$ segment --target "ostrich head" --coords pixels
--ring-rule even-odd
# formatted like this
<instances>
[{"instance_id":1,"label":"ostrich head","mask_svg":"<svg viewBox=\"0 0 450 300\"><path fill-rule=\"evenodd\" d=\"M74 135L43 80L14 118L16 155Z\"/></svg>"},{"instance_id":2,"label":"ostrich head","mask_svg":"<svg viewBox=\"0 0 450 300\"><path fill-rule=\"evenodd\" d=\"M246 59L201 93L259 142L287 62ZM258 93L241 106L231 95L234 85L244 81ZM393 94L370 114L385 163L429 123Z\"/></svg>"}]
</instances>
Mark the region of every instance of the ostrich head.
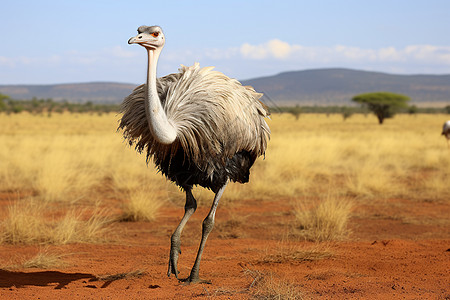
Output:
<instances>
[{"instance_id":1,"label":"ostrich head","mask_svg":"<svg viewBox=\"0 0 450 300\"><path fill-rule=\"evenodd\" d=\"M144 47L148 50L160 50L164 47L165 41L164 35L162 29L158 26L140 26L138 29L138 35L129 39L127 44L138 44Z\"/></svg>"}]
</instances>

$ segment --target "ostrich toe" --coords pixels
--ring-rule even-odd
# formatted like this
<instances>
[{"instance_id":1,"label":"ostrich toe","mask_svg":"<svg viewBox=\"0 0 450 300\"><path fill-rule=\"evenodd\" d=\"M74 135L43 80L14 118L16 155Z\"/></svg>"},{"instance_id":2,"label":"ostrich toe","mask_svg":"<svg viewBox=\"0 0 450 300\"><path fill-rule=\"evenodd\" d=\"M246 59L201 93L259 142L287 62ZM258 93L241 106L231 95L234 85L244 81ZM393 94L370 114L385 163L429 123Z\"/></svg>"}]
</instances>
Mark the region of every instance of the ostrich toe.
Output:
<instances>
[{"instance_id":1,"label":"ostrich toe","mask_svg":"<svg viewBox=\"0 0 450 300\"><path fill-rule=\"evenodd\" d=\"M198 276L192 276L192 275L184 279L181 279L178 281L182 282L183 285L198 284L209 284L213 283L209 280L200 279Z\"/></svg>"},{"instance_id":2,"label":"ostrich toe","mask_svg":"<svg viewBox=\"0 0 450 300\"><path fill-rule=\"evenodd\" d=\"M175 244L176 243L171 243L170 258L169 257L168 272L168 273L169 278L172 273L173 273L178 280L178 275L179 273L177 269L177 265L179 254L181 254L180 246Z\"/></svg>"}]
</instances>

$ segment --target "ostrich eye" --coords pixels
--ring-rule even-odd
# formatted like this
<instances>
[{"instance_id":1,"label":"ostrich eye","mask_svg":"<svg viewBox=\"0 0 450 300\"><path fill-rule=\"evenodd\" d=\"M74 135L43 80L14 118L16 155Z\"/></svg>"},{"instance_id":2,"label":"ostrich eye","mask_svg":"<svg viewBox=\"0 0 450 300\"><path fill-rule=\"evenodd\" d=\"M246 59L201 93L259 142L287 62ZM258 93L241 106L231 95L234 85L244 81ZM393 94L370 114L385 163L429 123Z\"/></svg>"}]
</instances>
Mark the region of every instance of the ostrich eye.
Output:
<instances>
[{"instance_id":1,"label":"ostrich eye","mask_svg":"<svg viewBox=\"0 0 450 300\"><path fill-rule=\"evenodd\" d=\"M159 36L159 32L153 32L151 35L156 38L157 37Z\"/></svg>"}]
</instances>

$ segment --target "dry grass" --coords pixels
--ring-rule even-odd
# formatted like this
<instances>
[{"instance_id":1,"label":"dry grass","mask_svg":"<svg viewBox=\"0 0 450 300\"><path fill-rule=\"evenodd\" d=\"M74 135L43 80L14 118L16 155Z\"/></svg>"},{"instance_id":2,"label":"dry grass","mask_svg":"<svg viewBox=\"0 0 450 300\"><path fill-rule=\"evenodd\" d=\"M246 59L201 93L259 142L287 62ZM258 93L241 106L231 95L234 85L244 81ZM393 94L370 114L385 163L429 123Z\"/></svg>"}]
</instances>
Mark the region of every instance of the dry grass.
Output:
<instances>
[{"instance_id":1,"label":"dry grass","mask_svg":"<svg viewBox=\"0 0 450 300\"><path fill-rule=\"evenodd\" d=\"M44 248L40 248L37 254L30 258L16 258L14 263L10 263L10 264L2 267L2 269L9 270L23 269L36 268L41 269L62 268L68 265L63 259L64 256L69 256L66 254L64 255L55 253L47 247L42 247Z\"/></svg>"},{"instance_id":2,"label":"dry grass","mask_svg":"<svg viewBox=\"0 0 450 300\"><path fill-rule=\"evenodd\" d=\"M286 241L281 241L278 247L274 249L266 249L265 253L258 261L258 263L296 263L308 261L312 261L330 258L333 254L329 245L325 243L316 243L313 245L300 245L297 243Z\"/></svg>"},{"instance_id":3,"label":"dry grass","mask_svg":"<svg viewBox=\"0 0 450 300\"><path fill-rule=\"evenodd\" d=\"M272 272L263 272L253 269L247 268L244 272L244 274L249 276L252 278L252 282L249 287L250 291L255 299L273 300L278 299L283 299L292 300L303 299L302 293L297 285L292 281L285 278L281 278Z\"/></svg>"},{"instance_id":4,"label":"dry grass","mask_svg":"<svg viewBox=\"0 0 450 300\"><path fill-rule=\"evenodd\" d=\"M250 183L244 185L229 184L220 205L227 205L236 201L252 198L264 199L285 198L322 198L332 186L335 197L348 197L359 200L391 198L395 197L414 200L443 201L450 199L450 152L445 141L440 135L442 122L449 117L445 115L398 115L381 126L370 116L355 115L343 123L340 115L304 115L297 122L292 116L284 114L274 114L269 122L272 132L271 140L264 159L258 159L251 171ZM120 133L116 132L118 115L112 114L99 115L55 114L50 118L23 113L16 115L0 116L0 191L9 192L19 191L35 195L39 200L48 202L85 203L94 202L108 191L108 196L124 200L141 197L137 191L150 189L155 196L136 207L161 206L156 202L168 200L183 205L185 196L158 173L152 165L146 166L144 155L138 154L122 141ZM194 192L201 205L210 205L213 195L209 192L197 188ZM137 215L131 207L126 209L132 215Z\"/></svg>"},{"instance_id":5,"label":"dry grass","mask_svg":"<svg viewBox=\"0 0 450 300\"><path fill-rule=\"evenodd\" d=\"M239 214L238 209L231 209L230 214L226 221L222 222L216 222L214 229L214 231L218 234L219 238L226 239L235 239L242 238L246 237L246 233L242 225L247 223L247 218L248 220L249 215L244 216Z\"/></svg>"},{"instance_id":6,"label":"dry grass","mask_svg":"<svg viewBox=\"0 0 450 300\"><path fill-rule=\"evenodd\" d=\"M66 266L66 264L62 258L67 255L56 254L49 251L47 247L39 251L35 256L27 260L22 263L21 268L36 268L43 269L56 268L60 268Z\"/></svg>"},{"instance_id":7,"label":"dry grass","mask_svg":"<svg viewBox=\"0 0 450 300\"><path fill-rule=\"evenodd\" d=\"M95 278L90 280L91 282L94 281L103 281L110 282L125 279L140 278L146 274L146 272L141 270L134 270L136 271L132 271L124 273L119 273L110 275L106 275L98 276Z\"/></svg>"},{"instance_id":8,"label":"dry grass","mask_svg":"<svg viewBox=\"0 0 450 300\"><path fill-rule=\"evenodd\" d=\"M338 199L330 196L310 209L304 203L299 201L295 209L295 214L297 222L302 232L301 234L308 240L317 241L325 241L340 240L346 237L349 233L347 226L352 208L352 202L346 199Z\"/></svg>"},{"instance_id":9,"label":"dry grass","mask_svg":"<svg viewBox=\"0 0 450 300\"><path fill-rule=\"evenodd\" d=\"M82 216L86 214L86 210L69 209L63 217L57 218L51 215L52 212L47 203L30 199L23 199L12 203L8 208L7 214L1 223L1 235L0 242L10 244L63 244L84 242L95 243L105 241L109 230L107 226L111 221L101 209L94 209L92 213L87 219Z\"/></svg>"},{"instance_id":10,"label":"dry grass","mask_svg":"<svg viewBox=\"0 0 450 300\"><path fill-rule=\"evenodd\" d=\"M422 115L415 117L399 115L380 127L371 117L357 115L347 122L342 122L339 116L305 115L299 122L286 115L274 115L270 124L273 133L265 161L258 160L253 169L250 184L245 188L251 191L251 197L265 198L306 196L311 197L320 197L328 191L323 187L333 186L335 195L345 195L361 199L388 198L397 197L420 200L447 201L450 197L450 154L443 138L439 135L442 121L449 116L429 115Z\"/></svg>"},{"instance_id":11,"label":"dry grass","mask_svg":"<svg viewBox=\"0 0 450 300\"><path fill-rule=\"evenodd\" d=\"M122 144L120 136L115 131L116 126L113 114L102 116L76 115L56 115L51 118L30 115L26 113L12 116L1 116L0 121L0 160L6 163L1 165L0 172L0 190L7 191L30 191L38 195L44 201L54 201L75 202L82 199L95 201L97 187L103 183L107 178L113 178L116 172L116 166L120 168L120 162L128 163L130 169L135 167L129 163L136 159L136 155ZM135 156L129 159L125 155ZM141 166L145 169L145 163Z\"/></svg>"},{"instance_id":12,"label":"dry grass","mask_svg":"<svg viewBox=\"0 0 450 300\"><path fill-rule=\"evenodd\" d=\"M123 214L120 220L127 221L150 221L154 220L157 216L159 209L164 203L161 199L162 195L158 195L157 191L137 189L128 193L128 201L124 203L123 210Z\"/></svg>"}]
</instances>

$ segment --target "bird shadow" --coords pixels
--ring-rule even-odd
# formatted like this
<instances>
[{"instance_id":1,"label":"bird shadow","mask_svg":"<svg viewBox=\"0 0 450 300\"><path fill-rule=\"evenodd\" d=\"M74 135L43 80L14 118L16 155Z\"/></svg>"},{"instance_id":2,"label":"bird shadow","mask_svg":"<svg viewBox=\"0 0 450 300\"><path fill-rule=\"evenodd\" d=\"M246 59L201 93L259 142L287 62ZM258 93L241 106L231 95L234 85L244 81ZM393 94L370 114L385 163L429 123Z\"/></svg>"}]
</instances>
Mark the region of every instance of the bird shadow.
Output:
<instances>
[{"instance_id":1,"label":"bird shadow","mask_svg":"<svg viewBox=\"0 0 450 300\"><path fill-rule=\"evenodd\" d=\"M0 269L0 288L12 288L10 287L23 288L29 286L43 286L43 287L52 285L57 283L55 289L62 289L70 283L82 279L92 279L90 280L97 278L94 275L85 273L66 273L55 271L26 272L17 272L5 270Z\"/></svg>"}]
</instances>

